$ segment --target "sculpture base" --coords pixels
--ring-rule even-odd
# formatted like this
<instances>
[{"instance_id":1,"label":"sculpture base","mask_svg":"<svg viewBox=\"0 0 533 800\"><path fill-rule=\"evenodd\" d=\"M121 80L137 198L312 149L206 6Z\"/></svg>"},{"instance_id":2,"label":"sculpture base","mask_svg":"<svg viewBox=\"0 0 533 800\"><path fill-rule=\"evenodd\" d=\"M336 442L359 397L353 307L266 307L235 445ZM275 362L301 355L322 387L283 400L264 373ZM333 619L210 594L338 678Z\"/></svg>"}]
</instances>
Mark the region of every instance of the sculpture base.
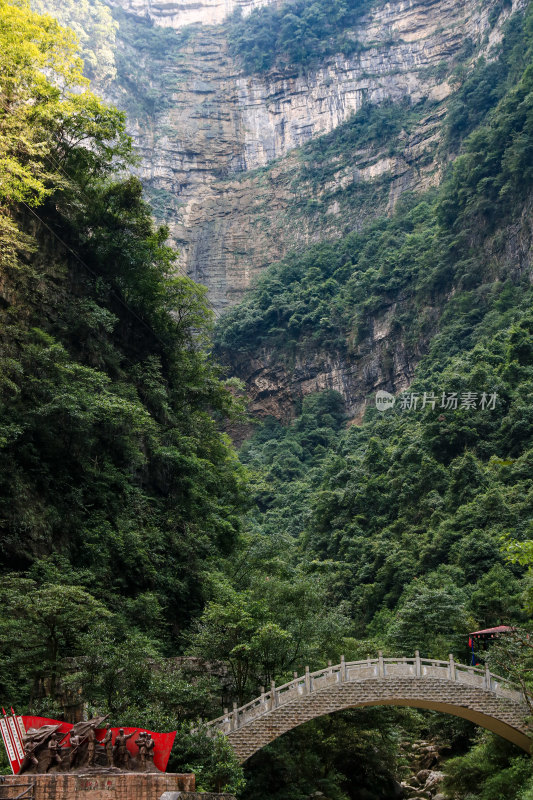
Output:
<instances>
[{"instance_id":1,"label":"sculpture base","mask_svg":"<svg viewBox=\"0 0 533 800\"><path fill-rule=\"evenodd\" d=\"M29 793L22 795L29 800L158 800L166 792L195 792L195 774L149 773L127 773L111 774L94 770L78 774L59 773L49 774L26 774L19 776L6 776L0 780L0 798L15 798L27 788Z\"/></svg>"}]
</instances>

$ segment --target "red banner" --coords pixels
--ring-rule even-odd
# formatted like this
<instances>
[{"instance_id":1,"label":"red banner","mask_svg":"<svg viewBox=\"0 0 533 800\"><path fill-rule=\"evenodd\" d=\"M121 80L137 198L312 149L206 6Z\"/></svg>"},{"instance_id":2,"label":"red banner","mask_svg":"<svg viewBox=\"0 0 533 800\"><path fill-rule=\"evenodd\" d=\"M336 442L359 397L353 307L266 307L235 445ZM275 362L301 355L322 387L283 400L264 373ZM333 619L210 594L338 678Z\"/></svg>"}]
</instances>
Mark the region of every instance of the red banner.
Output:
<instances>
[{"instance_id":1,"label":"red banner","mask_svg":"<svg viewBox=\"0 0 533 800\"><path fill-rule=\"evenodd\" d=\"M22 716L25 732L30 728L38 729L45 725L59 725L58 733L63 736L71 730L73 726L72 724L38 716Z\"/></svg>"},{"instance_id":2,"label":"red banner","mask_svg":"<svg viewBox=\"0 0 533 800\"><path fill-rule=\"evenodd\" d=\"M8 719L4 712L2 717L0 719L0 730L10 765L13 774L18 774L21 763L18 758L15 745L10 728Z\"/></svg>"},{"instance_id":3,"label":"red banner","mask_svg":"<svg viewBox=\"0 0 533 800\"><path fill-rule=\"evenodd\" d=\"M155 743L154 754L154 764L161 772L165 772L176 734L176 731L168 733L161 733L150 731L145 728L133 728L123 727L125 735L145 731L151 735ZM22 719L26 732L31 728L37 729L45 725L59 725L58 733L63 736L72 730L73 724L36 716L23 716ZM138 736L132 736L127 742L127 749L133 757L138 757L138 748L135 742ZM16 758L12 762L8 747L6 745L14 773L18 773L20 766ZM96 736L99 743L104 737L105 729L96 729ZM112 728L113 744L120 728ZM10 747L14 751L13 742ZM69 744L67 739L65 744Z\"/></svg>"}]
</instances>

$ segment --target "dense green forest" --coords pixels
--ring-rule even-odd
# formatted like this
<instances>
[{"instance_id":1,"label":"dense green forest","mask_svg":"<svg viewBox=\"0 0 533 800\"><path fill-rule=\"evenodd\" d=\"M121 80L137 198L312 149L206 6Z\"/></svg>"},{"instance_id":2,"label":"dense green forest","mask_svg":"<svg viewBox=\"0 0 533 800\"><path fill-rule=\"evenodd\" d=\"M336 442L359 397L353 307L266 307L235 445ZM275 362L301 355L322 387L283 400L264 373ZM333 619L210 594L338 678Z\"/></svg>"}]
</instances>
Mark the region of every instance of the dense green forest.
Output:
<instances>
[{"instance_id":1,"label":"dense green forest","mask_svg":"<svg viewBox=\"0 0 533 800\"><path fill-rule=\"evenodd\" d=\"M440 188L401 199L394 213L333 244L322 244L271 266L242 303L219 320L215 330L205 291L173 269L176 256L145 202L123 114L97 99L87 87L73 34L19 0L0 0L0 529L3 578L0 588L0 700L17 709L59 718L81 699L90 713L109 713L113 723L179 731L169 769L195 769L200 787L234 790L245 800L387 800L410 769L409 753L415 741L435 740L448 756L444 792L456 800L532 800L531 760L510 745L458 719L409 709L378 708L346 711L297 728L252 758L243 773L223 740L210 740L196 720L217 717L223 704L246 702L273 679L280 683L308 665L385 653L468 659L467 632L505 622L527 630L532 613L533 317L528 249L531 241L530 199L533 180L533 13L517 14L508 21L498 58L458 72L440 146L448 169ZM245 393L217 367L212 350L226 363L264 347L288 370L298 354L328 352L355 366L374 314L401 298L401 311L393 320L394 336L419 359L414 381L392 410L381 413L371 403L361 424L350 426L342 396L329 390L302 399L290 424L264 419L237 455L224 429L245 417ZM294 4L262 9L231 23L232 41L250 71L310 61L356 43L342 34L362 13L358 4ZM338 130L305 146L302 161L318 176L327 154L348 152L356 142L394 139L414 109L390 104L362 111ZM92 73L104 80L116 70L139 85L124 56L107 49L113 22L104 5L80 4L81 45ZM492 669L529 685L530 651L517 637L485 654ZM179 50L178 37L145 25L147 61L160 54L161 40ZM143 90L138 101L147 110L155 98ZM193 669L196 659L216 666L212 671ZM82 37L91 24L102 36Z\"/></svg>"},{"instance_id":2,"label":"dense green forest","mask_svg":"<svg viewBox=\"0 0 533 800\"><path fill-rule=\"evenodd\" d=\"M245 71L250 74L266 72L273 69L303 72L318 65L325 56L341 54L345 56L364 50L364 45L358 40L357 25L373 6L372 0L311 0L294 0L286 2L254 8L250 14L243 16L242 9L238 6L227 22L229 44L232 54L240 60ZM491 26L495 24L503 10L511 7L511 0L500 0L491 8L490 19ZM466 51L469 45L465 42ZM442 67L447 67L444 61Z\"/></svg>"},{"instance_id":3,"label":"dense green forest","mask_svg":"<svg viewBox=\"0 0 533 800\"><path fill-rule=\"evenodd\" d=\"M382 648L390 654L408 654L418 647L428 656L445 658L448 651L468 660L467 631L507 623L528 627L531 613L527 548L532 535L533 317L530 272L520 257L531 241L529 202L532 183L532 74L533 16L530 10L509 20L498 59L478 62L471 71L457 70L458 89L450 103L440 147L443 159L459 151L438 190L402 198L392 218L383 218L337 242L317 245L307 252L293 254L267 270L241 304L227 313L217 326L218 353L230 364L266 347L271 361L290 374L292 364L316 353L333 354L349 369L356 369L377 312L396 303L398 309L390 325L395 338L414 356L421 342L427 343L413 382L392 409L382 413L370 404L362 424L346 429L342 397L332 391L306 397L289 427L267 418L241 449L241 459L251 472L256 498L249 522L253 531L268 541L282 534L291 558L324 578L337 605L351 619L352 658ZM530 797L530 762L486 734L463 756L469 734L457 723L443 734L457 756L446 763L446 797L493 798ZM317 766L329 764L338 790L351 783L339 740L321 752L327 726L319 731L293 731L291 743L279 740L268 755L259 755L252 776L291 760L295 747L313 751L312 764L299 765L299 774L309 780ZM358 144L372 128L386 140L405 119L405 109L387 105L381 110L365 109L342 128L304 147L316 157L310 169L320 169L320 154ZM501 654L496 647L487 661L497 670L511 663L523 676L528 653ZM309 790L303 777L296 786L288 779L271 794L250 793L250 797L304 797ZM385 379L395 354L384 352L381 369ZM482 393L496 395L495 408L487 408ZM396 730L417 724L395 719ZM441 399L457 396L457 410ZM475 408L460 401L476 396Z\"/></svg>"},{"instance_id":4,"label":"dense green forest","mask_svg":"<svg viewBox=\"0 0 533 800\"><path fill-rule=\"evenodd\" d=\"M233 54L241 58L246 71L252 73L287 67L305 69L318 62L324 56L341 52L345 54L356 52L360 47L353 28L364 11L368 11L369 5L361 0L315 0L311 3L299 0L293 2L255 8L250 15L243 17L240 7L234 12L228 23L230 46Z\"/></svg>"},{"instance_id":5,"label":"dense green forest","mask_svg":"<svg viewBox=\"0 0 533 800\"><path fill-rule=\"evenodd\" d=\"M1 405L0 520L2 547L0 691L4 704L58 717L80 691L90 708L105 708L119 721L133 720L157 728L173 728L192 708L196 715L211 698L209 679L194 686L175 671L172 678L153 667L164 657L183 652L186 632L210 595L213 578L239 544L245 477L227 437L220 432L221 420L240 414L239 404L223 383L208 354L211 314L203 290L184 277L171 277L175 253L166 244L167 230L154 227L139 181L127 172L134 160L123 114L101 103L87 88L73 35L51 18L32 13L24 2L0 3L0 127L2 300L0 309Z\"/></svg>"}]
</instances>

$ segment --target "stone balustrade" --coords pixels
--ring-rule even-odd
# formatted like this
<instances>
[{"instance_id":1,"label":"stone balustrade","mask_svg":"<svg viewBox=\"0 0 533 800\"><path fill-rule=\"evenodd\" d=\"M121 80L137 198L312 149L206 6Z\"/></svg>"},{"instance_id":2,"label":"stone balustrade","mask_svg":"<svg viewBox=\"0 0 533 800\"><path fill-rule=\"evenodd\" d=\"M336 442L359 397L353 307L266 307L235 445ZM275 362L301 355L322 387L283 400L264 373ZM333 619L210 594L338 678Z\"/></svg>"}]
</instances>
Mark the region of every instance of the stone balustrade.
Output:
<instances>
[{"instance_id":1,"label":"stone balustrade","mask_svg":"<svg viewBox=\"0 0 533 800\"><path fill-rule=\"evenodd\" d=\"M386 658L380 653L378 658L349 662L342 658L339 664L313 672L306 668L305 673L278 687L273 683L268 691L262 690L259 696L241 707L234 704L234 708L208 724L211 729L226 734L243 760L277 736L309 719L344 708L368 705L406 705L443 711L467 718L515 742L524 749L529 749L528 729L525 720L529 712L523 695L501 677L491 674L489 670L457 663L452 654L447 661L421 658L418 651L414 657Z\"/></svg>"}]
</instances>

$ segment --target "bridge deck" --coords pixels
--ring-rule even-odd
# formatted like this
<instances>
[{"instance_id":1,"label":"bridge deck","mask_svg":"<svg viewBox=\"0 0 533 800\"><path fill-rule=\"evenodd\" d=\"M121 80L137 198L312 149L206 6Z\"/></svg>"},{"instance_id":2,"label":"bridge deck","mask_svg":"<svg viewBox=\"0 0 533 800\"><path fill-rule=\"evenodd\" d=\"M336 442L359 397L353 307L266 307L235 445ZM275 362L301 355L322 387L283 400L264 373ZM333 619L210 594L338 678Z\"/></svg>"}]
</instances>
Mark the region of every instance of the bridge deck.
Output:
<instances>
[{"instance_id":1,"label":"bridge deck","mask_svg":"<svg viewBox=\"0 0 533 800\"><path fill-rule=\"evenodd\" d=\"M525 720L529 713L524 696L501 677L491 674L489 670L466 666L455 662L452 655L447 661L421 658L417 652L413 658L383 658L382 654L376 659L347 662L342 658L341 663L312 673L306 668L305 674L279 687L272 684L269 691L262 691L258 697L238 709L235 704L233 710L208 723L213 731L219 730L228 736L239 754L247 758L253 752L278 735L313 717L343 708L375 704L390 704L407 705L444 711L470 719L510 739L525 749L529 749L528 728ZM354 690L346 691L351 684Z\"/></svg>"}]
</instances>

